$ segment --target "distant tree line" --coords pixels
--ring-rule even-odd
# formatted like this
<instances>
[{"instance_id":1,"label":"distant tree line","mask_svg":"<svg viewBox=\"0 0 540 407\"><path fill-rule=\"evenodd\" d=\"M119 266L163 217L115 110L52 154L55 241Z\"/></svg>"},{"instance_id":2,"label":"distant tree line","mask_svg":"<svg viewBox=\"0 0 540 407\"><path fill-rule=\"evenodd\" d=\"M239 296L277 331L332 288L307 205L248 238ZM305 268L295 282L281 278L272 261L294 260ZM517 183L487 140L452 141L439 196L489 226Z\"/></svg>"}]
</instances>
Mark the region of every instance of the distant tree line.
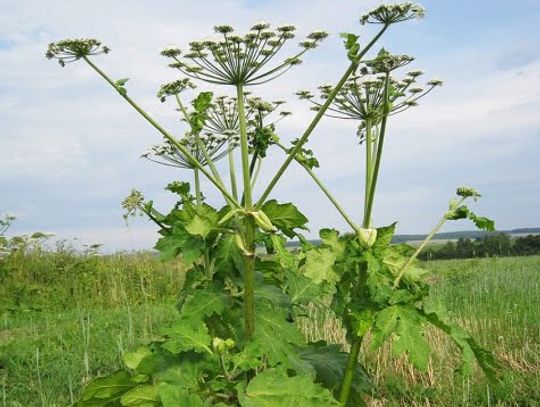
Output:
<instances>
[{"instance_id":1,"label":"distant tree line","mask_svg":"<svg viewBox=\"0 0 540 407\"><path fill-rule=\"evenodd\" d=\"M492 234L472 240L468 238L460 238L456 241L449 241L440 247L434 247L426 249L419 257L424 260L433 259L450 259L463 258L515 256L540 254L540 235L530 235L523 237L512 239L505 233Z\"/></svg>"}]
</instances>

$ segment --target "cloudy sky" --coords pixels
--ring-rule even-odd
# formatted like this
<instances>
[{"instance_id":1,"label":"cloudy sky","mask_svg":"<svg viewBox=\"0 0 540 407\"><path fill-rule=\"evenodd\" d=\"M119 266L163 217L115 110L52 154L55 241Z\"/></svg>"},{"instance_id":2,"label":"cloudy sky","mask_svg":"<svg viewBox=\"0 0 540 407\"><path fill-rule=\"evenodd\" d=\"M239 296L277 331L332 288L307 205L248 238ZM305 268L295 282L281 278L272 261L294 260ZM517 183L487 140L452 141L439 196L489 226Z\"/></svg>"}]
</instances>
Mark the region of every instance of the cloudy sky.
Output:
<instances>
[{"instance_id":1,"label":"cloudy sky","mask_svg":"<svg viewBox=\"0 0 540 407\"><path fill-rule=\"evenodd\" d=\"M2 0L0 15L0 209L18 216L12 232L46 231L64 239L78 237L83 244L105 243L108 250L150 248L156 238L154 227L140 218L126 227L119 202L135 187L155 201L157 208L168 208L173 200L162 188L173 179L189 180L189 172L162 167L138 158L147 145L160 141L158 134L82 62L62 67L44 58L47 43L68 37L97 37L112 48L111 54L94 59L114 78L130 77L129 94L170 130L182 133L173 105L160 103L154 94L161 83L177 78L158 51L169 45L182 46L191 40L209 37L215 24L230 23L243 32L254 22L264 20L278 24L293 22L303 34L323 27L333 35L305 59L305 63L271 84L256 88L258 96L290 100L295 115L280 124L279 133L285 141L299 136L314 113L292 96L295 90L337 81L348 64L337 34L344 31L361 33L364 44L374 32L358 24L358 16L378 2L368 0L343 1L302 0L152 1ZM425 233L437 221L458 184L477 186L484 196L474 209L495 219L499 229L540 226L540 48L539 39L540 3L535 0L429 1L423 3L427 10L426 19L393 25L380 44L393 52L414 55L417 60L409 67L426 71L426 78L443 78L446 85L422 100L421 106L395 117L390 124L374 218L377 226L399 220L398 233ZM318 171L350 213L361 216L363 155L356 143L354 123L325 119L309 141L323 167ZM311 219L311 236L321 227L347 227L302 170L293 165L272 195L280 201L294 201ZM269 179L283 158L278 150L265 162L260 185ZM221 205L219 195L205 184L209 201ZM448 230L472 228L465 221L446 226ZM234 90L222 87L215 91L229 94Z\"/></svg>"}]
</instances>

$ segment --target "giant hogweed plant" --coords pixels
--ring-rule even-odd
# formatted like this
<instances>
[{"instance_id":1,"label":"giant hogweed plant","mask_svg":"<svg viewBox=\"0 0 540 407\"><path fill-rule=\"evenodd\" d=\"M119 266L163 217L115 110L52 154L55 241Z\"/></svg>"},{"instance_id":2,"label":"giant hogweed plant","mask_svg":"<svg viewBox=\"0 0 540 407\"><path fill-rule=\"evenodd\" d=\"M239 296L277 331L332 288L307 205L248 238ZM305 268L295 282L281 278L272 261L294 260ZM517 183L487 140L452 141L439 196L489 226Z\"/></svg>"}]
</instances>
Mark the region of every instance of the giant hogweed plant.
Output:
<instances>
[{"instance_id":1,"label":"giant hogweed plant","mask_svg":"<svg viewBox=\"0 0 540 407\"><path fill-rule=\"evenodd\" d=\"M310 100L316 113L302 134L288 146L276 135L277 116L286 117L288 112L278 114L282 101L269 103L247 93L245 88L265 84L299 64L305 53L317 47L328 34L322 31L313 32L300 42L300 50L285 58L279 58L288 42L295 37L295 27L287 24L273 29L265 22L255 24L246 35L238 35L228 24L214 27L220 39L191 42L186 52L171 47L161 52L185 78L163 85L157 95L163 100L174 98L185 132L179 137L165 129L129 96L126 79L114 80L93 61L96 55L108 53L110 49L95 39L66 40L50 44L46 57L58 60L61 65L81 60L91 67L163 137L162 142L143 155L148 159L194 172L195 196L188 182L173 182L165 188L178 196L178 202L168 213L160 212L136 190L123 202L127 214L143 213L160 227L161 237L155 246L165 260L180 256L187 269L185 285L179 297L179 320L151 344L124 355L125 369L91 382L83 392L77 406L353 406L364 405L363 395L374 392L367 373L358 361L362 342L369 332L371 350L390 340L394 356L406 354L415 367L426 370L431 349L423 334L430 324L449 335L463 354L462 373L471 373L475 360L491 379L495 377L496 360L467 333L452 323L443 305L431 301L425 274L415 258L446 221L467 218L481 228L493 230L493 222L472 212L464 202L481 196L473 188L461 187L433 231L416 250L404 244L392 244L395 225L374 228L371 217L390 116L408 109L441 82L430 81L425 89L415 85L421 73L415 70L400 78L394 73L413 59L404 55L393 55L383 49L369 58L368 53L393 24L424 16L423 8L409 3L392 5L382 5L361 17L360 24L376 24L380 27L375 36L362 47L355 32L342 34L349 63L337 84L320 86L320 99L309 91L298 91L299 97ZM360 145L365 151L364 213L348 214L315 172L320 163L306 144L317 125L326 116L357 120ZM268 198L293 161L302 166L354 232L343 236L335 229L320 230L321 245L314 245L301 236L309 220L291 203L281 203ZM311 305L330 306L346 328L349 352L344 352L341 344L307 343L294 321ZM282 165L257 199L252 193L263 158L276 149L286 154ZM194 92L194 81L231 86L237 95L216 97L210 92L200 92L188 105L183 100L185 91ZM203 175L223 195L224 205L218 209L205 202L199 179ZM300 250L292 252L285 248L286 239L296 237L300 239ZM228 184L216 166L216 160L227 158ZM241 171L237 174L234 156L239 154Z\"/></svg>"}]
</instances>

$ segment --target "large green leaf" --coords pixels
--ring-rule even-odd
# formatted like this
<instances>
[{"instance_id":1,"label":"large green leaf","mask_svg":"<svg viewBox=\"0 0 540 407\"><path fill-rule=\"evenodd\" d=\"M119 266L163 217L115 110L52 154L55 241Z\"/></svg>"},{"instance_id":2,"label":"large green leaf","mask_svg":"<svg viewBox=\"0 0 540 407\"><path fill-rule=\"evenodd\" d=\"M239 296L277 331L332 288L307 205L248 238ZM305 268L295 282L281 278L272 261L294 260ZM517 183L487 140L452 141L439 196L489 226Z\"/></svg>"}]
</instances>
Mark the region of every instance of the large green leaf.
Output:
<instances>
[{"instance_id":1,"label":"large green leaf","mask_svg":"<svg viewBox=\"0 0 540 407\"><path fill-rule=\"evenodd\" d=\"M271 240L274 247L275 252L275 256L277 260L281 265L283 267L287 269L296 270L297 266L297 257L287 249L284 245L284 239L277 235L272 235Z\"/></svg>"},{"instance_id":2,"label":"large green leaf","mask_svg":"<svg viewBox=\"0 0 540 407\"><path fill-rule=\"evenodd\" d=\"M318 284L324 281L331 283L335 283L337 281L338 277L334 269L334 265L337 257L335 251L330 247L315 247L305 253L305 261L301 269L302 273L307 277L311 279Z\"/></svg>"},{"instance_id":3,"label":"large green leaf","mask_svg":"<svg viewBox=\"0 0 540 407\"><path fill-rule=\"evenodd\" d=\"M229 234L221 236L212 252L213 258L215 262L214 265L216 272L222 272L229 276L234 275L234 269L240 269L243 265L243 256L241 251L235 241L234 236Z\"/></svg>"},{"instance_id":4,"label":"large green leaf","mask_svg":"<svg viewBox=\"0 0 540 407\"><path fill-rule=\"evenodd\" d=\"M193 352L189 352L179 355L175 355L175 363L169 367L155 373L153 377L156 381L170 384L180 388L189 389L193 389L198 387L198 380L203 374L203 370L212 371L212 362L207 360L203 355Z\"/></svg>"},{"instance_id":5,"label":"large green leaf","mask_svg":"<svg viewBox=\"0 0 540 407\"><path fill-rule=\"evenodd\" d=\"M145 385L136 387L122 395L121 400L122 406L145 407L156 407L160 406L160 399L157 387L153 385Z\"/></svg>"},{"instance_id":6,"label":"large green leaf","mask_svg":"<svg viewBox=\"0 0 540 407\"><path fill-rule=\"evenodd\" d=\"M230 299L223 290L221 290L211 285L200 289L189 290L187 294L187 298L182 306L181 311L182 318L189 319L194 321L203 319L205 317L209 317L213 314L222 314L222 313L230 303Z\"/></svg>"},{"instance_id":7,"label":"large green leaf","mask_svg":"<svg viewBox=\"0 0 540 407\"><path fill-rule=\"evenodd\" d=\"M394 357L406 352L411 363L420 370L426 370L431 349L424 336L424 328L425 318L418 308L413 306L405 305L395 305L384 309L377 314L372 331L373 335L371 345L373 349L381 346L391 335L393 339L392 344L392 350Z\"/></svg>"},{"instance_id":8,"label":"large green leaf","mask_svg":"<svg viewBox=\"0 0 540 407\"><path fill-rule=\"evenodd\" d=\"M213 353L209 347L212 339L208 333L208 330L206 326L202 321L186 320L182 320L182 321L174 326L175 327L165 329L163 333L168 339L164 342L162 346L171 353L176 354L192 350L200 353L207 352L211 354Z\"/></svg>"},{"instance_id":9,"label":"large green leaf","mask_svg":"<svg viewBox=\"0 0 540 407\"><path fill-rule=\"evenodd\" d=\"M218 212L212 207L209 205L204 203L195 207L194 206L195 215L185 219L186 223L185 229L189 234L197 236L201 236L203 239L207 237L210 232L218 226L219 216Z\"/></svg>"},{"instance_id":10,"label":"large green leaf","mask_svg":"<svg viewBox=\"0 0 540 407\"><path fill-rule=\"evenodd\" d=\"M306 229L305 225L309 221L292 203L280 204L275 200L270 200L263 205L261 209L270 219L273 225L276 227L286 235L292 238L295 234L294 229L298 228L301 229Z\"/></svg>"},{"instance_id":11,"label":"large green leaf","mask_svg":"<svg viewBox=\"0 0 540 407\"><path fill-rule=\"evenodd\" d=\"M325 289L326 288L324 284L318 284L313 280L295 271L287 270L286 273L286 290L292 303L296 305L308 305L309 303L320 304L324 299L326 294Z\"/></svg>"},{"instance_id":12,"label":"large green leaf","mask_svg":"<svg viewBox=\"0 0 540 407\"><path fill-rule=\"evenodd\" d=\"M429 322L450 336L461 351L462 357L462 364L460 370L464 375L469 375L473 372L474 362L475 360L490 380L494 382L498 379L496 372L499 366L493 354L480 346L469 333L460 327L451 323L450 318L443 304L432 300L428 300L423 303L423 312Z\"/></svg>"},{"instance_id":13,"label":"large green leaf","mask_svg":"<svg viewBox=\"0 0 540 407\"><path fill-rule=\"evenodd\" d=\"M319 341L302 347L298 349L299 355L302 359L312 365L316 373L316 382L329 389L336 397L340 389L345 370L348 360L348 353L341 351L341 346L333 344L328 345L323 341ZM364 406L362 395L368 393L373 390L373 386L369 378L367 373L358 362L354 374L348 406L353 407Z\"/></svg>"},{"instance_id":14,"label":"large green leaf","mask_svg":"<svg viewBox=\"0 0 540 407\"><path fill-rule=\"evenodd\" d=\"M383 254L383 262L388 268L394 277L398 275L407 262L409 257L414 251L411 247L405 244L390 245ZM417 266L417 262L415 261L408 265L403 274L403 278L410 283L416 283L422 280L422 278L426 275L427 271Z\"/></svg>"},{"instance_id":15,"label":"large green leaf","mask_svg":"<svg viewBox=\"0 0 540 407\"><path fill-rule=\"evenodd\" d=\"M155 374L162 371L171 365L177 362L177 358L162 348L160 343L153 343L147 346L139 348L133 352L126 353L123 358L127 367L135 371L136 374L146 376Z\"/></svg>"},{"instance_id":16,"label":"large green leaf","mask_svg":"<svg viewBox=\"0 0 540 407\"><path fill-rule=\"evenodd\" d=\"M188 394L186 390L177 386L166 384L159 384L159 394L163 407L204 407L204 404L201 398L197 395L192 394Z\"/></svg>"},{"instance_id":17,"label":"large green leaf","mask_svg":"<svg viewBox=\"0 0 540 407\"><path fill-rule=\"evenodd\" d=\"M305 367L298 358L295 349L293 345L300 345L304 343L304 338L302 334L294 323L287 320L288 315L285 311L259 307L256 314L255 321L256 326L254 340L246 345L247 348L256 348L261 354L265 354L271 367L279 364L296 369L301 369Z\"/></svg>"},{"instance_id":18,"label":"large green leaf","mask_svg":"<svg viewBox=\"0 0 540 407\"><path fill-rule=\"evenodd\" d=\"M245 392L240 392L239 397L241 407L323 407L340 406L341 404L335 400L328 390L313 382L311 377L306 375L291 377L288 376L286 370L280 369L268 369L254 378L245 389Z\"/></svg>"},{"instance_id":19,"label":"large green leaf","mask_svg":"<svg viewBox=\"0 0 540 407\"><path fill-rule=\"evenodd\" d=\"M121 370L114 373L109 376L95 379L86 387L81 396L78 406L91 406L93 401L105 400L110 401L117 399L123 394L134 387L137 383L132 382L130 374L126 371ZM105 402L104 406L107 405Z\"/></svg>"},{"instance_id":20,"label":"large green leaf","mask_svg":"<svg viewBox=\"0 0 540 407\"><path fill-rule=\"evenodd\" d=\"M286 310L290 309L292 304L289 296L283 292L281 288L263 281L256 281L255 288L255 298L259 301L266 301L273 306Z\"/></svg>"},{"instance_id":21,"label":"large green leaf","mask_svg":"<svg viewBox=\"0 0 540 407\"><path fill-rule=\"evenodd\" d=\"M172 228L171 233L159 239L155 247L160 253L160 260L169 260L174 258L180 254L182 254L182 259L185 265L189 266L202 255L205 247L202 237L190 235L181 225L176 225Z\"/></svg>"},{"instance_id":22,"label":"large green leaf","mask_svg":"<svg viewBox=\"0 0 540 407\"><path fill-rule=\"evenodd\" d=\"M330 246L333 250L337 256L342 255L345 249L345 242L339 239L339 231L332 229L322 229L319 231L319 235L323 244Z\"/></svg>"}]
</instances>

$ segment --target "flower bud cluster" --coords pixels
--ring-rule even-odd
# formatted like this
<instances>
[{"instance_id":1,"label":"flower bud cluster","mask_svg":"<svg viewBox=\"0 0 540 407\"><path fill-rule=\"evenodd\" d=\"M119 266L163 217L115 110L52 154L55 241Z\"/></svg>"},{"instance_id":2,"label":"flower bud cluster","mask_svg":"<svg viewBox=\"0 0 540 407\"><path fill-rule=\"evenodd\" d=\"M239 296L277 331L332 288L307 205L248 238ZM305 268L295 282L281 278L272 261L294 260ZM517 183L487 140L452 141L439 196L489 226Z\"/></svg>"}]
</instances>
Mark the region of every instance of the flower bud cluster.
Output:
<instances>
[{"instance_id":1,"label":"flower bud cluster","mask_svg":"<svg viewBox=\"0 0 540 407\"><path fill-rule=\"evenodd\" d=\"M57 59L61 66L65 66L65 64L79 60L81 58L93 55L106 54L110 52L110 48L106 46L102 45L101 41L94 39L67 39L61 41L50 43L45 55L49 59Z\"/></svg>"},{"instance_id":2,"label":"flower bud cluster","mask_svg":"<svg viewBox=\"0 0 540 407\"><path fill-rule=\"evenodd\" d=\"M388 25L413 19L419 19L423 18L425 14L425 10L422 6L408 2L403 3L393 4L383 4L373 9L361 16L360 23L363 25L368 23L373 24L381 24Z\"/></svg>"},{"instance_id":3,"label":"flower bud cluster","mask_svg":"<svg viewBox=\"0 0 540 407\"><path fill-rule=\"evenodd\" d=\"M161 85L160 89L158 90L157 97L160 98L161 102L164 102L168 96L174 96L179 94L187 89L192 89L196 88L195 84L188 78L177 80Z\"/></svg>"}]
</instances>

